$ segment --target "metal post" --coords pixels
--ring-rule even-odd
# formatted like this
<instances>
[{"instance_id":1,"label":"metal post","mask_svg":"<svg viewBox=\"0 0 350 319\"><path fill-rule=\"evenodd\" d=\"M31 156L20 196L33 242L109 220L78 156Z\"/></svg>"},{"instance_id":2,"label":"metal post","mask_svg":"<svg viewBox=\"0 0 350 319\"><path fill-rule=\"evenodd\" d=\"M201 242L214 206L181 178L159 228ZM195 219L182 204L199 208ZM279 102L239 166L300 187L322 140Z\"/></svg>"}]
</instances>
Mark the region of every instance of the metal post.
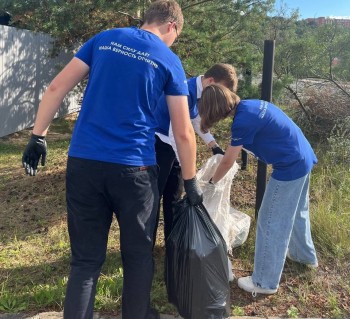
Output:
<instances>
[{"instance_id":1,"label":"metal post","mask_svg":"<svg viewBox=\"0 0 350 319\"><path fill-rule=\"evenodd\" d=\"M271 102L272 94L273 73L274 63L274 56L275 40L264 40L264 50L263 69L262 82L261 95L261 99L266 101ZM257 218L266 187L267 173L267 164L259 160L258 163L257 173L256 190L255 218Z\"/></svg>"}]
</instances>

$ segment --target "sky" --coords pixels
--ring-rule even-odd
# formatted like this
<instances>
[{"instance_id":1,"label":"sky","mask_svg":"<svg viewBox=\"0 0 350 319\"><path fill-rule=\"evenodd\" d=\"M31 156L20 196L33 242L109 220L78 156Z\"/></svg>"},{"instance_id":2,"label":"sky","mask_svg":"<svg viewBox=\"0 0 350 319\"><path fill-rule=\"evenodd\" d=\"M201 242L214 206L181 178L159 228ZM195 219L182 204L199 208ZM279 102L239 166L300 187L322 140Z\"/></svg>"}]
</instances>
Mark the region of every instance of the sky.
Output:
<instances>
[{"instance_id":1,"label":"sky","mask_svg":"<svg viewBox=\"0 0 350 319\"><path fill-rule=\"evenodd\" d=\"M289 9L299 9L299 14L301 19L323 17L333 16L340 17L338 16L346 17L350 18L350 0L275 0L275 8L280 8L282 4Z\"/></svg>"}]
</instances>

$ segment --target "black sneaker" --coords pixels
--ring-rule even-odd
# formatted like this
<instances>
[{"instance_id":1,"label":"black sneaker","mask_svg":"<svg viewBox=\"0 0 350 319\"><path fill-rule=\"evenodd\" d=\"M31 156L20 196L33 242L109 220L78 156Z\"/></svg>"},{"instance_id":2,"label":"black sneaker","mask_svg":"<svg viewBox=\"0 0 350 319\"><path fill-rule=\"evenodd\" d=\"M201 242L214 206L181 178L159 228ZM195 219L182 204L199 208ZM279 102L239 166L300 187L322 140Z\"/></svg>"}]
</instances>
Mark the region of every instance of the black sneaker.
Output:
<instances>
[{"instance_id":1,"label":"black sneaker","mask_svg":"<svg viewBox=\"0 0 350 319\"><path fill-rule=\"evenodd\" d=\"M160 319L160 315L159 313L156 309L152 308L151 308L149 312L149 314L147 318L148 319Z\"/></svg>"}]
</instances>

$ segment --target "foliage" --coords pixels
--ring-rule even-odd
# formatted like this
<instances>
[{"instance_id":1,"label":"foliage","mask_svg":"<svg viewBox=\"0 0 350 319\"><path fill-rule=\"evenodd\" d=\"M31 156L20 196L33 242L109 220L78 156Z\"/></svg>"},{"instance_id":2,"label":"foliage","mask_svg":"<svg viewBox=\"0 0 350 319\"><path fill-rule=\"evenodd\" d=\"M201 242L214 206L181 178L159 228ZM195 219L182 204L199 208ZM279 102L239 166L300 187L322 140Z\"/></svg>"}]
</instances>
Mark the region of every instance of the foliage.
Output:
<instances>
[{"instance_id":1,"label":"foliage","mask_svg":"<svg viewBox=\"0 0 350 319\"><path fill-rule=\"evenodd\" d=\"M345 238L349 238L349 230L342 227L349 222L350 210L350 181L349 177L350 171L349 167L350 159L350 146L349 139L338 139L335 137L331 137L328 143L321 144L317 149L319 162L315 167L313 171L313 180L312 184L313 192L313 206L316 213L314 216L314 230L318 239L318 249L324 257L332 259L336 256L339 258L346 258L349 252L345 245L347 246Z\"/></svg>"},{"instance_id":2,"label":"foliage","mask_svg":"<svg viewBox=\"0 0 350 319\"><path fill-rule=\"evenodd\" d=\"M0 7L5 8L12 16L11 22L13 26L26 29L48 33L55 38L55 49L67 48L74 51L80 45L94 35L103 30L115 27L123 27L132 24L137 25L137 21L131 19L123 12L129 12L130 16L139 15L143 8L146 1L111 1L101 0L97 1L87 0L78 1L66 0L27 0L23 1L1 0Z\"/></svg>"},{"instance_id":3,"label":"foliage","mask_svg":"<svg viewBox=\"0 0 350 319\"><path fill-rule=\"evenodd\" d=\"M174 49L183 59L185 68L189 74L197 74L204 71L214 63L221 62L230 63L243 70L247 68L253 68L261 56L261 40L257 41L257 39L261 39L261 32L259 21L263 20L272 2L267 0L263 1L240 0L242 1L211 1L198 5L193 1L182 1L183 10L186 21L184 30L179 40L179 44Z\"/></svg>"},{"instance_id":4,"label":"foliage","mask_svg":"<svg viewBox=\"0 0 350 319\"><path fill-rule=\"evenodd\" d=\"M266 13L272 7L273 0L250 0L228 1L215 0L199 1L184 0L179 2L183 9L185 20L185 26L177 44L173 46L174 51L178 53L182 60L188 75L196 75L203 72L213 64L218 62L229 63L244 71L248 69L255 72L260 69L261 47L264 35L260 27L261 21L265 19ZM56 39L56 48L64 47L74 50L93 35L105 29L139 24L139 20L135 20L130 17L141 19L144 11L150 1L135 0L131 1L100 1L84 0L80 1L64 0L30 0L22 1L0 0L0 6L12 14L12 25L22 28L48 33Z\"/></svg>"},{"instance_id":5,"label":"foliage","mask_svg":"<svg viewBox=\"0 0 350 319\"><path fill-rule=\"evenodd\" d=\"M266 27L271 38L276 41L275 71L278 78L288 77L292 79L318 78L339 81L346 81L350 80L349 67L350 44L348 40L350 35L350 29L335 23L330 23L315 27L304 21L297 20L298 16L296 12L293 12L288 16L271 17L266 23Z\"/></svg>"},{"instance_id":6,"label":"foliage","mask_svg":"<svg viewBox=\"0 0 350 319\"><path fill-rule=\"evenodd\" d=\"M232 315L235 316L244 316L245 314L245 312L243 308L241 307L236 306L232 306Z\"/></svg>"},{"instance_id":7,"label":"foliage","mask_svg":"<svg viewBox=\"0 0 350 319\"><path fill-rule=\"evenodd\" d=\"M276 45L274 70L275 74L273 95L276 100L282 102L291 98L297 102L293 105L300 109L299 120L305 128L312 132L314 137L319 136L319 141L329 137L334 128L344 126L344 122L350 114L349 102L350 98L350 88L347 83L350 79L349 72L350 68L349 61L350 44L348 40L350 36L350 29L334 23L330 23L316 27L304 21L298 21L297 12L293 12L289 15L270 17L266 27L271 37L275 39ZM279 97L283 90L285 99Z\"/></svg>"},{"instance_id":8,"label":"foliage","mask_svg":"<svg viewBox=\"0 0 350 319\"><path fill-rule=\"evenodd\" d=\"M307 113L307 118L304 113L295 113L294 116L297 123L303 130L313 141L322 142L333 140L334 143L328 143L331 145L338 145L342 139L344 143L350 139L350 109L349 105L350 101L350 96L339 90L332 83L321 81L311 81L303 80L298 83L298 89L300 93L300 97L303 101L304 107ZM350 88L349 84L344 84L344 88L347 88L350 93Z\"/></svg>"},{"instance_id":9,"label":"foliage","mask_svg":"<svg viewBox=\"0 0 350 319\"><path fill-rule=\"evenodd\" d=\"M28 305L24 302L23 301L21 297L14 296L10 293L6 292L5 293L0 295L0 311L4 311L12 313L18 312L22 311L26 309Z\"/></svg>"},{"instance_id":10,"label":"foliage","mask_svg":"<svg viewBox=\"0 0 350 319\"><path fill-rule=\"evenodd\" d=\"M242 0L232 1L210 0L180 0L185 18L185 27L177 42L171 47L180 56L188 76L194 76L203 73L214 63L221 62L233 64L240 75L239 95L243 98L260 98L259 76L262 70L262 48L265 39L275 39L275 75L273 91L274 99L279 100L279 97L286 93L293 97L309 122L311 116L302 98L302 94L296 85L300 79L311 78L325 79L333 83L338 90L350 94L340 83L350 79L350 30L334 23L318 26L299 20L298 11L290 10L284 5L271 16L266 16L272 9L274 0ZM55 49L53 53L62 48L68 48L73 51L93 35L105 29L140 24L144 12L151 0L114 1L100 0L96 1L88 0L75 1L71 0L0 0L0 7L12 14L11 24L15 26L51 34L55 39Z\"/></svg>"},{"instance_id":11,"label":"foliage","mask_svg":"<svg viewBox=\"0 0 350 319\"><path fill-rule=\"evenodd\" d=\"M293 306L291 307L287 310L287 314L288 318L297 318L299 317L299 313L297 308Z\"/></svg>"}]
</instances>

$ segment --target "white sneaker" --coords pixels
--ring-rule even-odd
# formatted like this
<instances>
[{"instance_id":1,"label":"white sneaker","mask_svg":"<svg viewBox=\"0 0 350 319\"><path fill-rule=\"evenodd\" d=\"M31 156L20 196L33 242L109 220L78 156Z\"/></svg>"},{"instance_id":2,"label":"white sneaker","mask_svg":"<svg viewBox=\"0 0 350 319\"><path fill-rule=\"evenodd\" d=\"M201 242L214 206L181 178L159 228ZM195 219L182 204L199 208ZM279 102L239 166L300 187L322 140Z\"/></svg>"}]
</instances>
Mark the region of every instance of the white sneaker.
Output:
<instances>
[{"instance_id":1,"label":"white sneaker","mask_svg":"<svg viewBox=\"0 0 350 319\"><path fill-rule=\"evenodd\" d=\"M304 263L293 258L291 256L289 252L289 251L288 249L286 257L290 260L294 262L300 263L310 268L316 268L318 267L318 263L317 262L314 264L308 263Z\"/></svg>"},{"instance_id":2,"label":"white sneaker","mask_svg":"<svg viewBox=\"0 0 350 319\"><path fill-rule=\"evenodd\" d=\"M277 288L275 289L267 289L259 287L255 285L254 284L251 276L246 276L248 277L242 277L238 279L238 286L242 289L253 294L254 297L257 293L264 294L273 294L277 292Z\"/></svg>"}]
</instances>

